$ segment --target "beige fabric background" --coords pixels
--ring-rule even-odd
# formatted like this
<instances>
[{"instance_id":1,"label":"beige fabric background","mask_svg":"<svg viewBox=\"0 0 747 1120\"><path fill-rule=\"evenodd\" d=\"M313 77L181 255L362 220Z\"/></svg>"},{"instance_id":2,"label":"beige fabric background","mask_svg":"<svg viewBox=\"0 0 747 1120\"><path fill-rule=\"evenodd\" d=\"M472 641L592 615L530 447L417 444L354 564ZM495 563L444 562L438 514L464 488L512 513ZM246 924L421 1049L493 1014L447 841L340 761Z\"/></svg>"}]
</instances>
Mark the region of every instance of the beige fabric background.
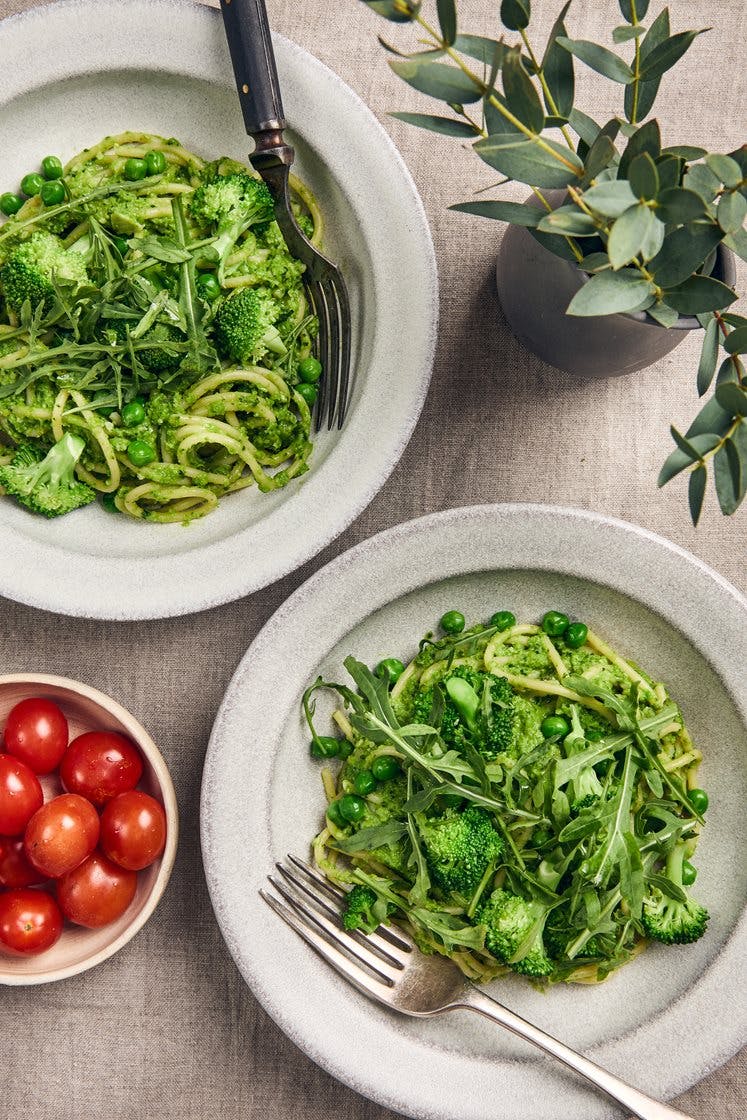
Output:
<instances>
[{"instance_id":1,"label":"beige fabric background","mask_svg":"<svg viewBox=\"0 0 747 1120\"><path fill-rule=\"evenodd\" d=\"M35 989L4 989L0 995L0 1120L21 1115L59 1120L154 1118L189 1120L251 1116L282 1120L383 1120L394 1115L363 1099L319 1070L283 1036L253 1000L223 947L203 881L198 840L198 801L202 760L214 715L236 663L259 628L290 592L322 562L378 530L429 511L473 502L527 500L574 505L614 515L654 530L690 550L747 592L745 553L746 510L729 521L720 516L712 493L699 530L690 527L682 479L657 492L655 476L668 446L668 422L685 425L698 408L694 385L698 340L689 339L659 364L631 377L581 383L532 359L508 333L493 287L494 258L503 226L447 212L446 206L490 182L490 171L456 145L390 120L387 110L427 104L390 74L375 34L399 35L356 0L267 0L273 26L322 59L361 95L393 136L419 187L431 220L441 276L442 326L431 392L409 449L382 492L343 537L302 570L249 599L193 617L138 625L72 621L0 600L0 665L4 671L50 671L76 677L113 694L148 726L173 769L184 828L173 878L159 911L131 945L94 971L66 982ZM708 4L677 0L671 6L675 28L713 25L663 86L657 115L669 124L668 139L727 151L744 139L747 9L743 0ZM742 1120L747 1110L747 1052L680 1097L679 1106L699 1120ZM615 0L576 0L569 21L575 37L595 38L620 21ZM498 0L461 0L464 30L496 32ZM581 106L602 113L613 106L595 104L597 79L583 74ZM536 24L548 31L561 0L535 0ZM2 17L31 8L33 0L0 0ZM570 1120L558 1101L558 1120Z\"/></svg>"}]
</instances>

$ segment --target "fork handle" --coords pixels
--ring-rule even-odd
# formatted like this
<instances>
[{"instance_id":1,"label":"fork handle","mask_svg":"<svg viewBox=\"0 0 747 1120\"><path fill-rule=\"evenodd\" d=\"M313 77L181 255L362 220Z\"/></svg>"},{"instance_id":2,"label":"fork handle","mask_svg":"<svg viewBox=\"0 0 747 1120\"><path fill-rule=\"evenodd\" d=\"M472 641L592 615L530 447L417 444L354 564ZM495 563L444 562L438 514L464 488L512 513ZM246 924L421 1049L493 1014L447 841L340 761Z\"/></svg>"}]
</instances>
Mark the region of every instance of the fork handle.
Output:
<instances>
[{"instance_id":1,"label":"fork handle","mask_svg":"<svg viewBox=\"0 0 747 1120\"><path fill-rule=\"evenodd\" d=\"M221 0L221 9L242 111L247 133L255 137L263 133L281 133L286 126L268 18L264 0Z\"/></svg>"},{"instance_id":2,"label":"fork handle","mask_svg":"<svg viewBox=\"0 0 747 1120\"><path fill-rule=\"evenodd\" d=\"M471 1009L501 1025L513 1033L535 1045L573 1070L621 1105L640 1120L693 1120L681 1112L653 1099L602 1068L514 1013L476 989L470 989L464 998L450 1006Z\"/></svg>"}]
</instances>

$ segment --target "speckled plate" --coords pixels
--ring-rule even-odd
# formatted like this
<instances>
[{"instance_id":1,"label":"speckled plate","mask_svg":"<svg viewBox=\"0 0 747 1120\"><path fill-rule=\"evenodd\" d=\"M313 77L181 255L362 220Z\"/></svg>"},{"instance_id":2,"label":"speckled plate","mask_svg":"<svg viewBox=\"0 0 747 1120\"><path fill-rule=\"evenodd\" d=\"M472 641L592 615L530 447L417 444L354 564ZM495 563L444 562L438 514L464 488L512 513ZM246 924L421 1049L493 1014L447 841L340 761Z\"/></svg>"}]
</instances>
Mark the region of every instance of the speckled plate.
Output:
<instances>
[{"instance_id":1,"label":"speckled plate","mask_svg":"<svg viewBox=\"0 0 747 1120\"><path fill-rule=\"evenodd\" d=\"M278 36L275 46L290 139L297 152L297 171L315 191L327 222L326 248L347 276L354 317L354 350L358 356L356 384L344 432L318 436L309 474L270 496L247 490L221 501L215 513L189 526L149 524L106 513L99 504L48 523L8 501L0 501L0 594L56 612L106 619L141 619L189 613L228 601L265 586L302 563L337 536L369 502L398 461L420 412L429 381L437 318L437 282L432 244L423 210L410 176L387 135L364 104L335 74L294 44ZM2 147L2 189L10 189L50 151L65 159L107 134L134 128L175 136L207 158L225 153L244 159L251 145L245 134L219 12L177 0L66 0L0 23L0 143Z\"/></svg>"},{"instance_id":2,"label":"speckled plate","mask_svg":"<svg viewBox=\"0 0 747 1120\"><path fill-rule=\"evenodd\" d=\"M278 610L252 644L234 676L215 723L204 770L201 815L203 856L214 909L231 953L256 996L290 1038L325 1069L363 1094L406 1115L443 1120L596 1120L620 1115L613 1106L521 1042L466 1011L427 1021L399 1017L368 1001L317 958L256 894L275 861L289 851L304 855L324 816L319 764L310 759L299 706L302 690L319 674L339 681L347 652L372 665L384 656L412 657L419 639L448 608L459 608L471 622L508 607L520 618L535 619L550 607L578 616L669 685L704 756L701 780L712 796L707 825L698 848L698 897L712 912L708 935L695 945L668 949L654 946L601 986L561 986L541 995L518 977L500 981L492 989L508 1006L653 1095L668 1099L726 1060L747 1037L745 896L747 772L747 602L724 580L685 551L634 526L585 512L537 505L498 505L451 510L404 524L354 547L318 572Z\"/></svg>"}]
</instances>

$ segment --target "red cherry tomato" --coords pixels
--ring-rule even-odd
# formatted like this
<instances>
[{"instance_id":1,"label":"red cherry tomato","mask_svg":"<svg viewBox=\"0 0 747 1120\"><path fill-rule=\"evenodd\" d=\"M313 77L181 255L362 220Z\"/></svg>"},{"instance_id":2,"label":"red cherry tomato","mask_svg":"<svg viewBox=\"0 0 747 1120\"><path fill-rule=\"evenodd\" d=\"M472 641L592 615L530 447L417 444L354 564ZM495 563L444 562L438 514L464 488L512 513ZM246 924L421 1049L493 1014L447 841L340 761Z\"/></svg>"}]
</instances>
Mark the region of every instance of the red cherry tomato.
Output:
<instances>
[{"instance_id":1,"label":"red cherry tomato","mask_svg":"<svg viewBox=\"0 0 747 1120\"><path fill-rule=\"evenodd\" d=\"M166 836L166 819L163 806L151 796L139 790L132 790L117 796L106 805L101 818L101 847L109 858L122 867L135 871L145 868L161 855L164 849Z\"/></svg>"},{"instance_id":2,"label":"red cherry tomato","mask_svg":"<svg viewBox=\"0 0 747 1120\"><path fill-rule=\"evenodd\" d=\"M135 746L126 737L114 732L88 732L73 739L63 756L60 765L60 775L63 786L68 791L82 795L100 807L118 794L134 788L142 774L143 766L141 757Z\"/></svg>"},{"instance_id":3,"label":"red cherry tomato","mask_svg":"<svg viewBox=\"0 0 747 1120\"><path fill-rule=\"evenodd\" d=\"M29 698L18 703L11 710L8 716L4 736L7 752L25 762L36 774L48 774L58 766L68 744L68 724L65 716L58 706L50 700L42 698Z\"/></svg>"},{"instance_id":4,"label":"red cherry tomato","mask_svg":"<svg viewBox=\"0 0 747 1120\"><path fill-rule=\"evenodd\" d=\"M137 872L125 870L113 863L97 850L80 865L60 878L57 884L57 899L63 914L74 923L91 928L97 928L115 920L123 914L130 904L135 894L137 882Z\"/></svg>"},{"instance_id":5,"label":"red cherry tomato","mask_svg":"<svg viewBox=\"0 0 747 1120\"><path fill-rule=\"evenodd\" d=\"M43 792L37 777L24 762L7 754L0 754L0 836L16 836L22 834L30 818L43 804Z\"/></svg>"},{"instance_id":6,"label":"red cherry tomato","mask_svg":"<svg viewBox=\"0 0 747 1120\"><path fill-rule=\"evenodd\" d=\"M6 891L0 895L0 949L15 955L34 955L51 948L59 938L62 930L62 915L58 905L52 896L43 891L25 888Z\"/></svg>"},{"instance_id":7,"label":"red cherry tomato","mask_svg":"<svg viewBox=\"0 0 747 1120\"><path fill-rule=\"evenodd\" d=\"M16 838L0 837L0 886L8 888L16 888L37 885L45 881L46 877L38 872L29 862L24 849L24 843L21 837Z\"/></svg>"},{"instance_id":8,"label":"red cherry tomato","mask_svg":"<svg viewBox=\"0 0 747 1120\"><path fill-rule=\"evenodd\" d=\"M81 864L92 852L98 840L100 827L98 814L90 802L76 794L62 794L52 799L35 812L27 825L24 837L25 852L33 866L48 877L57 878Z\"/></svg>"}]
</instances>

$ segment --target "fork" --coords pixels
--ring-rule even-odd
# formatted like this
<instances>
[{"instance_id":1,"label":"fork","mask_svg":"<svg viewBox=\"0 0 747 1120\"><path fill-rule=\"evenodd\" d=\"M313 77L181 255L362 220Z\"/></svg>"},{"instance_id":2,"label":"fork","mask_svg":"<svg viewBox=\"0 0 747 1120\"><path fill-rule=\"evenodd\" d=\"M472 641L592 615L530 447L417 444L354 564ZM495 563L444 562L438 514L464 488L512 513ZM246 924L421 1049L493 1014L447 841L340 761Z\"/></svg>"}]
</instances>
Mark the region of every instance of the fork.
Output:
<instances>
[{"instance_id":1,"label":"fork","mask_svg":"<svg viewBox=\"0 0 747 1120\"><path fill-rule=\"evenodd\" d=\"M315 406L316 431L323 427L326 412L328 429L342 428L347 409L350 386L351 352L351 316L347 288L340 269L315 248L300 229L291 210L289 192L289 171L294 159L294 149L284 141L285 120L267 13L264 0L221 0L221 9L246 130L255 142L255 149L248 159L270 189L274 202L275 216L290 253L305 265L304 281L310 305L319 322L317 355L322 364L323 373Z\"/></svg>"},{"instance_id":2,"label":"fork","mask_svg":"<svg viewBox=\"0 0 747 1120\"><path fill-rule=\"evenodd\" d=\"M693 1120L679 1111L654 1100L503 1006L469 983L451 959L421 954L408 934L398 927L382 926L369 935L342 929L340 908L346 893L301 859L289 854L285 862L276 864L279 877L268 876L276 894L260 889L259 894L317 953L365 995L394 1010L414 1017L428 1017L456 1009L468 1009L483 1015L551 1055L601 1090L640 1120Z\"/></svg>"}]
</instances>

